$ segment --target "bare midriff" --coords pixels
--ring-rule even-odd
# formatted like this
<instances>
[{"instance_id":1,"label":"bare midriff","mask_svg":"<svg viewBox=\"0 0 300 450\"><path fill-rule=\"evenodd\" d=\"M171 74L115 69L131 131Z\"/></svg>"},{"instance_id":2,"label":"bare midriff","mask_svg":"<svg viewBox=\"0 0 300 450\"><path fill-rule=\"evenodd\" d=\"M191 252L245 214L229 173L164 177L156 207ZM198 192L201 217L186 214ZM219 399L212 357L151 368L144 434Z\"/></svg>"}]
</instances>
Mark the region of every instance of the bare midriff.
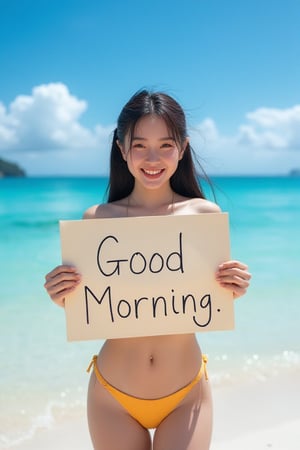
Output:
<instances>
[{"instance_id":1,"label":"bare midriff","mask_svg":"<svg viewBox=\"0 0 300 450\"><path fill-rule=\"evenodd\" d=\"M170 394L178 390L189 383L197 374L201 365L201 352L194 334L183 334L181 335L176 335L145 337L125 339L111 339L106 341L100 351L98 358L98 367L103 377L112 385L118 389L133 396L143 398L159 398Z\"/></svg>"}]
</instances>

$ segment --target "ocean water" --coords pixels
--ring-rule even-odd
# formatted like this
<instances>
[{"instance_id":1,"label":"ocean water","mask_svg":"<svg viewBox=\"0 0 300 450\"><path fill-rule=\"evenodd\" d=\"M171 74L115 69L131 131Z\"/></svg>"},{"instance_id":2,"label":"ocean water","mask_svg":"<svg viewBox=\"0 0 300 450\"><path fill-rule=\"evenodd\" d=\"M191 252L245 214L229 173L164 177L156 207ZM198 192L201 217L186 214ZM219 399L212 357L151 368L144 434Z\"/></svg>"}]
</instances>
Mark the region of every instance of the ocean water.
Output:
<instances>
[{"instance_id":1,"label":"ocean water","mask_svg":"<svg viewBox=\"0 0 300 450\"><path fill-rule=\"evenodd\" d=\"M64 312L50 301L43 287L44 275L60 262L60 249L58 219L79 219L87 206L104 201L107 180L103 178L25 178L0 180L0 385L0 449L6 449L33 436L40 427L55 427L56 423L85 414L85 402L88 377L85 371L91 357L103 343L95 341L67 343ZM236 326L234 331L199 333L197 337L204 352L208 353L210 378L214 388L248 379L265 382L269 377L300 370L300 177L219 177L214 179L216 198L223 210L229 212L230 220L232 258L239 259L247 263L253 276L247 295L235 302L235 316ZM210 199L212 194L207 190Z\"/></svg>"}]
</instances>

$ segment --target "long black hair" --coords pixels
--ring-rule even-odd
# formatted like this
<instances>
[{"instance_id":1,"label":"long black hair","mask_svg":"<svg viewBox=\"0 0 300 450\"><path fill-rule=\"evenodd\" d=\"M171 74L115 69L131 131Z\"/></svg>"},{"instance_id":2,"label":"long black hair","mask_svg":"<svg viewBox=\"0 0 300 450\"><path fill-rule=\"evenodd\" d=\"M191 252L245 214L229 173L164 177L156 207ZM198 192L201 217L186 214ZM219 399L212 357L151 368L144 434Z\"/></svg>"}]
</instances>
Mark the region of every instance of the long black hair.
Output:
<instances>
[{"instance_id":1,"label":"long black hair","mask_svg":"<svg viewBox=\"0 0 300 450\"><path fill-rule=\"evenodd\" d=\"M108 202L116 201L126 197L132 192L134 185L134 178L128 169L127 165L122 156L120 149L117 144L117 140L123 144L125 138L128 134L130 143L137 123L141 118L147 115L156 115L163 118L172 136L181 149L188 138L185 115L179 103L167 94L160 92L151 92L146 90L142 90L135 93L123 108L118 118L117 127L114 131L113 136L110 159L110 173L108 189ZM205 198L204 193L199 181L196 170L194 161L196 161L194 153L189 143L188 143L184 151L182 159L178 161L178 166L175 172L170 179L170 185L174 192L183 196L191 198ZM198 161L197 162L206 181L211 184L207 176Z\"/></svg>"}]
</instances>

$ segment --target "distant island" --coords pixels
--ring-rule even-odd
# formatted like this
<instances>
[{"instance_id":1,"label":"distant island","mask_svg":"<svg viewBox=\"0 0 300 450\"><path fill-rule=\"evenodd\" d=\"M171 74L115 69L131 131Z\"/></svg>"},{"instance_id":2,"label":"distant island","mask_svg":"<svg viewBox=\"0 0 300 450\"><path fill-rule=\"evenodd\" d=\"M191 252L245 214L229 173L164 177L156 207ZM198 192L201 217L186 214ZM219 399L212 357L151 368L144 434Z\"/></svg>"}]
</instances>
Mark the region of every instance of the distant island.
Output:
<instances>
[{"instance_id":1,"label":"distant island","mask_svg":"<svg viewBox=\"0 0 300 450\"><path fill-rule=\"evenodd\" d=\"M25 177L26 175L25 171L21 168L15 163L10 162L1 158L0 159L0 178L9 177Z\"/></svg>"},{"instance_id":2,"label":"distant island","mask_svg":"<svg viewBox=\"0 0 300 450\"><path fill-rule=\"evenodd\" d=\"M289 173L290 176L296 177L300 177L300 168L298 169L294 168L296 169L292 169Z\"/></svg>"}]
</instances>

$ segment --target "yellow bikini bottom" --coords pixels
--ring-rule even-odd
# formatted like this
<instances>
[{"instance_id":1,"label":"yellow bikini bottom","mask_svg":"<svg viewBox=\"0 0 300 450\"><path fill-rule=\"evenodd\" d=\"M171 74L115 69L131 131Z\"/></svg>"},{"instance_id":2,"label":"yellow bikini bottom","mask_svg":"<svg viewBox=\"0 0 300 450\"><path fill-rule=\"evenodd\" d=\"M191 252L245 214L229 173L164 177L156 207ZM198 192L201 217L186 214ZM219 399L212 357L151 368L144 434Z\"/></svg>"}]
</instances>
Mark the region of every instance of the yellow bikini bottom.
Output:
<instances>
[{"instance_id":1,"label":"yellow bikini bottom","mask_svg":"<svg viewBox=\"0 0 300 450\"><path fill-rule=\"evenodd\" d=\"M199 371L195 378L190 383L174 393L157 399L145 399L134 397L123 392L122 392L111 385L104 379L99 371L97 364L97 356L93 356L92 360L87 370L88 373L93 365L94 372L98 380L105 388L129 413L136 420L145 428L156 428L176 407L200 380L204 373L206 381L208 378L206 369L207 359L206 355L202 355L202 363Z\"/></svg>"}]
</instances>

